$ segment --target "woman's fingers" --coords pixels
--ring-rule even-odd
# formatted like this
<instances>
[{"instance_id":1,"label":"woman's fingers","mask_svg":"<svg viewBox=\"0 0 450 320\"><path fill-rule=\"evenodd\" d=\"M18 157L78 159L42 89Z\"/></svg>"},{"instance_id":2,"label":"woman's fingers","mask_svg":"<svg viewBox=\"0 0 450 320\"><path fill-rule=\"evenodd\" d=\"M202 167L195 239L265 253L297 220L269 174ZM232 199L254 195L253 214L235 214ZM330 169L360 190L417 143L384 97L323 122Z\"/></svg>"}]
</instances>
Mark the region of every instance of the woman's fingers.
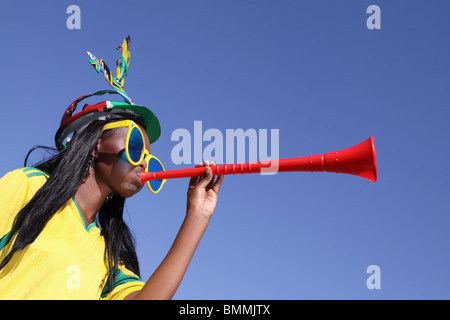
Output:
<instances>
[{"instance_id":1,"label":"woman's fingers","mask_svg":"<svg viewBox=\"0 0 450 320\"><path fill-rule=\"evenodd\" d=\"M215 162L208 163L210 162L206 160L203 164L201 163L195 166L198 167L206 167L203 175L199 177L193 177L190 179L189 186L189 190L193 188L198 185L198 186L202 188L206 188L207 190L212 189L213 189L213 191L217 193L219 191L221 184L223 180L223 175L218 176L215 180L214 177L212 170L209 166L216 166Z\"/></svg>"},{"instance_id":2,"label":"woman's fingers","mask_svg":"<svg viewBox=\"0 0 450 320\"><path fill-rule=\"evenodd\" d=\"M199 187L206 188L207 188L210 183L214 181L213 176L211 168L209 168L210 164L209 161L205 161L203 164L204 167L206 167L205 170L204 174L200 179L199 184L198 182Z\"/></svg>"},{"instance_id":3,"label":"woman's fingers","mask_svg":"<svg viewBox=\"0 0 450 320\"><path fill-rule=\"evenodd\" d=\"M217 194L218 193L222 183L224 176L225 175L219 175L216 180L213 186L212 187L213 191Z\"/></svg>"}]
</instances>

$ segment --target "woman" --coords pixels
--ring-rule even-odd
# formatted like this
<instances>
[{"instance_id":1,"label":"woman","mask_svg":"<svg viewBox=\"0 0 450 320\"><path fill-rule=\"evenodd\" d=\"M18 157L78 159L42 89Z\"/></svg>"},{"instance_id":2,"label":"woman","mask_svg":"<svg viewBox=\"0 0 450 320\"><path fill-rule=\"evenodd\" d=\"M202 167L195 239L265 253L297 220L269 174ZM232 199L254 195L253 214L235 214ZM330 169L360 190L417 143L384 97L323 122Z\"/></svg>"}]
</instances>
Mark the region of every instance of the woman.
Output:
<instances>
[{"instance_id":1,"label":"woman","mask_svg":"<svg viewBox=\"0 0 450 320\"><path fill-rule=\"evenodd\" d=\"M176 291L213 213L223 176L214 178L209 168L203 177L190 179L186 215L175 240L166 257L145 284L139 277L139 267L132 237L122 217L125 198L131 197L142 189L143 185L139 179L139 173L145 170L154 157L150 155L150 135L155 126L148 118L124 113L113 116L83 117L88 120L72 130L76 132L67 146L50 159L35 166L15 170L5 175L0 181L0 299L170 299ZM136 142L133 137L139 137L139 131L144 140ZM107 113L97 108L99 115ZM137 148L140 153L134 158ZM210 163L199 164L208 167Z\"/></svg>"}]
</instances>

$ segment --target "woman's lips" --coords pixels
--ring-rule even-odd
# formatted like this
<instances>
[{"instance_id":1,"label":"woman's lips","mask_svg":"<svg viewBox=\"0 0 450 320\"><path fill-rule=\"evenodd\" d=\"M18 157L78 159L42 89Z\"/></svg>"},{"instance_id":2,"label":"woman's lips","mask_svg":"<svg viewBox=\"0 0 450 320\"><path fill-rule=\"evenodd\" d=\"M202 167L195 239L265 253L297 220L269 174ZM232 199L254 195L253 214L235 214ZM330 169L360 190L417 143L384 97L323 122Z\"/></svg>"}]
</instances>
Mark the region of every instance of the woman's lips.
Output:
<instances>
[{"instance_id":1,"label":"woman's lips","mask_svg":"<svg viewBox=\"0 0 450 320\"><path fill-rule=\"evenodd\" d=\"M136 174L138 178L140 183L142 184L140 177L141 173L141 172L145 171L141 169L142 170L138 170L137 169Z\"/></svg>"}]
</instances>

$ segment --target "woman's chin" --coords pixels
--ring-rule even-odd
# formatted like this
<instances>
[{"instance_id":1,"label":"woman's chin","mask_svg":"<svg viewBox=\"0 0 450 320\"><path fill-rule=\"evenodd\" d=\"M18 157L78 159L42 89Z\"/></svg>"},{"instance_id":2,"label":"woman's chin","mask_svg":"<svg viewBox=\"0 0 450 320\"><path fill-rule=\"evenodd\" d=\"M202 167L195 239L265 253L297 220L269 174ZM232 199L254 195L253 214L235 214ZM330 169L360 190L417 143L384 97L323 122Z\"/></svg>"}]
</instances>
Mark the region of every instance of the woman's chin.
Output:
<instances>
[{"instance_id":1,"label":"woman's chin","mask_svg":"<svg viewBox=\"0 0 450 320\"><path fill-rule=\"evenodd\" d=\"M139 192L143 187L143 186L140 182L138 183L128 183L124 186L120 192L116 192L116 193L125 198L127 198L131 197Z\"/></svg>"}]
</instances>

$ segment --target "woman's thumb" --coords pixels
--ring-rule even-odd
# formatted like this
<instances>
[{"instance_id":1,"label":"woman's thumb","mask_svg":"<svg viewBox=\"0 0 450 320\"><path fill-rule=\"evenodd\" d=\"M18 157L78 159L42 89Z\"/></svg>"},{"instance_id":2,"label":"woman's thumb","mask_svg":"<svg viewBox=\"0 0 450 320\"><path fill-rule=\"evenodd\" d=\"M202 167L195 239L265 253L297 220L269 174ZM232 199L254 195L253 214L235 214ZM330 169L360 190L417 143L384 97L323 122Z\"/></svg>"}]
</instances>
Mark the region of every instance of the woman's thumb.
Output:
<instances>
[{"instance_id":1,"label":"woman's thumb","mask_svg":"<svg viewBox=\"0 0 450 320\"><path fill-rule=\"evenodd\" d=\"M205 166L205 171L203 175L198 184L201 187L205 187L211 182L212 178L213 177L211 168L207 166L206 168Z\"/></svg>"}]
</instances>

